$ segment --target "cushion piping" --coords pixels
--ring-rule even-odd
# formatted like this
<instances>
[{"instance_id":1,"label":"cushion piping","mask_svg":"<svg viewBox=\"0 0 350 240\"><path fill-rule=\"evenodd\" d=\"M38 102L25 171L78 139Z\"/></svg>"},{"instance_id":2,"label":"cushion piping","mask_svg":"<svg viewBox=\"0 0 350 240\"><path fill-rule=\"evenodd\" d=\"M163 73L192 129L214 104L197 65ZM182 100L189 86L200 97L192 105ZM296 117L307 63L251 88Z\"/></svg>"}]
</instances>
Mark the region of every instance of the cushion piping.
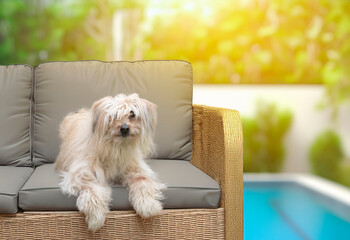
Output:
<instances>
[{"instance_id":1,"label":"cushion piping","mask_svg":"<svg viewBox=\"0 0 350 240\"><path fill-rule=\"evenodd\" d=\"M181 189L179 188L190 189L199 189L216 190L220 190L220 188L215 188L209 187L211 188L203 187L188 187L184 186L178 187L174 186L170 186L168 187L167 185L167 189L172 188L177 188ZM61 189L58 187L50 187L48 188L32 188L24 189L20 189L20 191L25 192L25 191L42 190L52 190ZM117 186L112 187L110 188L125 188L127 187L119 186L121 187Z\"/></svg>"},{"instance_id":2,"label":"cushion piping","mask_svg":"<svg viewBox=\"0 0 350 240\"><path fill-rule=\"evenodd\" d=\"M41 63L36 66L35 66L34 70L40 66L48 63L66 63L83 62L93 62L110 63L129 63L146 62L175 62L173 61L188 63L186 64L190 64L192 71L192 77L193 75L193 69L190 62L183 60L179 60L173 59L175 60L169 59L167 60L145 60L127 61L110 61L92 60L86 60L68 61L49 61ZM193 82L192 83L193 85Z\"/></svg>"}]
</instances>

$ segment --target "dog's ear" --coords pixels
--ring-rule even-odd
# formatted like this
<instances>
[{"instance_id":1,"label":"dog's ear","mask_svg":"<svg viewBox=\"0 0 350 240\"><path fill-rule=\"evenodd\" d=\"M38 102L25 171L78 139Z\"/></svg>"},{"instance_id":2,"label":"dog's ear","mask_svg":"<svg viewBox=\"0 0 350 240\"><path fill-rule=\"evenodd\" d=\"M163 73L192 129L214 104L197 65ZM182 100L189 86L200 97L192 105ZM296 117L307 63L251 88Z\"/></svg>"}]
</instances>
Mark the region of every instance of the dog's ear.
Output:
<instances>
[{"instance_id":1,"label":"dog's ear","mask_svg":"<svg viewBox=\"0 0 350 240\"><path fill-rule=\"evenodd\" d=\"M128 95L128 98L133 99L139 99L139 95L137 93L133 93L133 94Z\"/></svg>"},{"instance_id":2,"label":"dog's ear","mask_svg":"<svg viewBox=\"0 0 350 240\"><path fill-rule=\"evenodd\" d=\"M92 133L94 133L96 129L97 124L100 117L103 112L102 106L101 108L102 103L111 98L112 97L105 97L101 99L94 102L91 108L92 120Z\"/></svg>"},{"instance_id":3,"label":"dog's ear","mask_svg":"<svg viewBox=\"0 0 350 240\"><path fill-rule=\"evenodd\" d=\"M154 134L157 122L157 105L147 100L143 99L144 103L146 106L148 118L149 127L152 134Z\"/></svg>"}]
</instances>

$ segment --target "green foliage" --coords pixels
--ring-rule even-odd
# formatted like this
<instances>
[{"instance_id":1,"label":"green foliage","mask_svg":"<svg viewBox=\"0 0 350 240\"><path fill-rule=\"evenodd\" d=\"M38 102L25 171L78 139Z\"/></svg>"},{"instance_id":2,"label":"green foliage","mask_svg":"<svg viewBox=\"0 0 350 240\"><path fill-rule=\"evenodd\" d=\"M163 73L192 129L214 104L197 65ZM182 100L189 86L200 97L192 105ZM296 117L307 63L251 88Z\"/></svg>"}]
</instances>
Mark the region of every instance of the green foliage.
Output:
<instances>
[{"instance_id":1,"label":"green foliage","mask_svg":"<svg viewBox=\"0 0 350 240\"><path fill-rule=\"evenodd\" d=\"M315 174L320 176L337 182L341 180L340 165L344 157L344 154L341 145L341 141L338 135L334 131L328 130L318 136L314 142L311 147L309 156L312 170Z\"/></svg>"},{"instance_id":2,"label":"green foliage","mask_svg":"<svg viewBox=\"0 0 350 240\"><path fill-rule=\"evenodd\" d=\"M250 1L240 0L234 1L184 0L172 1L138 0L0 0L0 64L26 63L34 65L44 61L57 60L81 60L88 59L113 60L113 16L116 11L124 9L140 12L140 18L129 17L124 25L125 32L116 34L125 36L122 51L124 60L147 59L182 59L193 63L195 83L327 83L329 95L324 104L335 104L349 98L350 90L349 70L350 58L350 0L292 0Z\"/></svg>"},{"instance_id":3,"label":"green foliage","mask_svg":"<svg viewBox=\"0 0 350 240\"><path fill-rule=\"evenodd\" d=\"M105 0L70 0L66 1L28 0L0 0L0 64L22 64L24 63L34 65L47 61L57 61L61 60L65 61L94 59L101 60L113 60L113 54L112 21L114 12L119 9L137 6L142 9L142 5L135 0L131 1Z\"/></svg>"},{"instance_id":4,"label":"green foliage","mask_svg":"<svg viewBox=\"0 0 350 240\"><path fill-rule=\"evenodd\" d=\"M315 174L328 179L350 187L350 161L345 159L344 152L342 148L341 140L338 135L334 131L330 130L326 130L318 136L312 145L310 151L309 156L312 170Z\"/></svg>"},{"instance_id":5,"label":"green foliage","mask_svg":"<svg viewBox=\"0 0 350 240\"><path fill-rule=\"evenodd\" d=\"M340 183L346 186L350 187L350 161L342 161L339 168L340 174L340 179L339 183Z\"/></svg>"},{"instance_id":6,"label":"green foliage","mask_svg":"<svg viewBox=\"0 0 350 240\"><path fill-rule=\"evenodd\" d=\"M292 120L292 116L291 112L278 110L274 104L268 104L263 102L259 102L256 114L254 118L242 118L243 125L244 147L244 172L279 172L283 166L284 152L283 140L291 125Z\"/></svg>"},{"instance_id":7,"label":"green foliage","mask_svg":"<svg viewBox=\"0 0 350 240\"><path fill-rule=\"evenodd\" d=\"M350 104L350 75L349 62L346 62L347 66L343 63L338 63L338 65L329 67L329 68L337 68L338 72L332 74L337 75L331 78L324 78L328 81L325 81L326 91L324 98L320 104L320 108L330 107L332 111L332 119L335 120L337 119L340 106L344 104Z\"/></svg>"},{"instance_id":8,"label":"green foliage","mask_svg":"<svg viewBox=\"0 0 350 240\"><path fill-rule=\"evenodd\" d=\"M145 37L148 47L144 53L145 58L155 58L166 59L181 58L194 64L195 82L200 83L309 83L336 82L343 78L349 83L349 73L345 74L350 63L350 44L348 40L350 33L350 0L311 0L307 1L299 0L272 0L270 1L216 1L212 3L194 5L193 11L182 10L166 16L166 20L163 19L164 15L160 15L153 21L153 28L158 30L154 32L149 32ZM206 6L212 11L206 11ZM340 92L338 97L342 98Z\"/></svg>"}]
</instances>

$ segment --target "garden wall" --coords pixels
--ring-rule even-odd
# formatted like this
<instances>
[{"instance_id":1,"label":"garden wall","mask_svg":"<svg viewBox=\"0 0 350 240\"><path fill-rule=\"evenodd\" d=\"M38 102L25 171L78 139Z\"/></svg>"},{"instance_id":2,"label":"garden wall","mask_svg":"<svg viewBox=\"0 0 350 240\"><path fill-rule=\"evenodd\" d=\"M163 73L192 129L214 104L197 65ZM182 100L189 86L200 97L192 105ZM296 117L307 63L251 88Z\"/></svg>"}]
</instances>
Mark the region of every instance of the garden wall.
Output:
<instances>
[{"instance_id":1,"label":"garden wall","mask_svg":"<svg viewBox=\"0 0 350 240\"><path fill-rule=\"evenodd\" d=\"M332 122L331 109L318 109L317 106L323 98L325 89L322 85L194 85L194 91L193 102L196 104L201 104L239 110L242 116L253 117L256 107L256 102L261 100L275 103L279 109L289 109L293 115L293 121L290 130L287 134L285 140L286 152L283 172L310 172L308 156L311 144L322 131L328 128L334 127L338 133L342 140L343 148L347 156L350 156L350 106L341 106L336 124Z\"/></svg>"}]
</instances>

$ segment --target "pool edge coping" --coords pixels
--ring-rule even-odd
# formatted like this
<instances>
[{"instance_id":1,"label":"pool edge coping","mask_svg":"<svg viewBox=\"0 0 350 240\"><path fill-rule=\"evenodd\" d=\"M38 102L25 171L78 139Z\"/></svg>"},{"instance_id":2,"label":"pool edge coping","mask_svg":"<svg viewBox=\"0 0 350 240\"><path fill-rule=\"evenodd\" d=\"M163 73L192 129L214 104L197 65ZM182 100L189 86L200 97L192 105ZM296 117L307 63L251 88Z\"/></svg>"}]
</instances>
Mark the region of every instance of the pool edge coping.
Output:
<instances>
[{"instance_id":1,"label":"pool edge coping","mask_svg":"<svg viewBox=\"0 0 350 240\"><path fill-rule=\"evenodd\" d=\"M346 188L346 187L339 184L323 178L309 174L299 173L291 174L293 173L244 173L243 178L244 182L292 182L297 183L305 187L324 195L332 198L350 207L350 189Z\"/></svg>"}]
</instances>

